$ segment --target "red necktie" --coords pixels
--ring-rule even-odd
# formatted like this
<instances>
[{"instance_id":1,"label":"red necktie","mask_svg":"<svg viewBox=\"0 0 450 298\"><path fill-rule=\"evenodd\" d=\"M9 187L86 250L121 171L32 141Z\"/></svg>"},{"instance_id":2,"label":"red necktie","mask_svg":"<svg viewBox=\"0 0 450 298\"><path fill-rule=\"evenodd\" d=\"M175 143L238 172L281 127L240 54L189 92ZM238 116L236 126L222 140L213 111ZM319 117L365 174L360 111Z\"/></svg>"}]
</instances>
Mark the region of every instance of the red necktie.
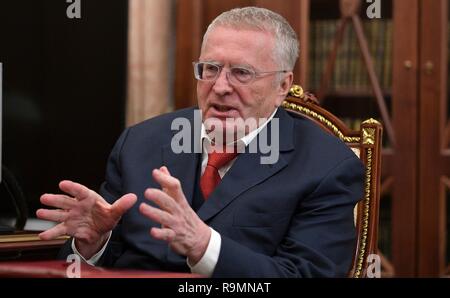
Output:
<instances>
[{"instance_id":1,"label":"red necktie","mask_svg":"<svg viewBox=\"0 0 450 298\"><path fill-rule=\"evenodd\" d=\"M208 154L208 162L204 172L201 178L200 185L202 193L205 199L206 200L210 195L218 184L220 183L221 179L218 170L222 167L228 163L237 156L238 152L230 153L225 152L221 153L215 152Z\"/></svg>"}]
</instances>

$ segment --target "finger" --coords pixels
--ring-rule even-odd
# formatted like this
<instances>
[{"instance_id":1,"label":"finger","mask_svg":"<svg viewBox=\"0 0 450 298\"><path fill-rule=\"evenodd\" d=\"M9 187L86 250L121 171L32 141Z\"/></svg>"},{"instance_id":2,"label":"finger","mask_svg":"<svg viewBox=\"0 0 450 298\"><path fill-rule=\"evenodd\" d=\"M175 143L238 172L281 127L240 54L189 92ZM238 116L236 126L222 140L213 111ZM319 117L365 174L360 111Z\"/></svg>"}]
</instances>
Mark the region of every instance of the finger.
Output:
<instances>
[{"instance_id":1,"label":"finger","mask_svg":"<svg viewBox=\"0 0 450 298\"><path fill-rule=\"evenodd\" d=\"M114 217L115 215L118 219L120 217L135 204L137 200L137 196L134 194L130 193L123 196L119 199L114 202L112 206L112 210Z\"/></svg>"},{"instance_id":2,"label":"finger","mask_svg":"<svg viewBox=\"0 0 450 298\"><path fill-rule=\"evenodd\" d=\"M153 177L156 181L156 182L160 184L163 189L165 189L168 195L174 198L177 202L181 203L182 201L186 201L183 193L182 190L180 181L172 176L161 171L157 169L155 169L152 173Z\"/></svg>"},{"instance_id":3,"label":"finger","mask_svg":"<svg viewBox=\"0 0 450 298\"><path fill-rule=\"evenodd\" d=\"M171 175L167 167L166 166L162 166L161 168L160 166L160 170L164 173L171 176Z\"/></svg>"},{"instance_id":4,"label":"finger","mask_svg":"<svg viewBox=\"0 0 450 298\"><path fill-rule=\"evenodd\" d=\"M163 166L158 169L165 174L170 176L171 175L166 166ZM167 193L170 191L170 190L164 187L162 187L162 190Z\"/></svg>"},{"instance_id":5,"label":"finger","mask_svg":"<svg viewBox=\"0 0 450 298\"><path fill-rule=\"evenodd\" d=\"M37 217L41 219L57 222L62 222L66 220L68 216L68 212L60 209L56 210L42 209L38 209L36 212Z\"/></svg>"},{"instance_id":6,"label":"finger","mask_svg":"<svg viewBox=\"0 0 450 298\"><path fill-rule=\"evenodd\" d=\"M72 209L76 204L77 200L68 196L64 195L46 194L45 194L41 196L40 201L43 204L49 206L66 210Z\"/></svg>"},{"instance_id":7,"label":"finger","mask_svg":"<svg viewBox=\"0 0 450 298\"><path fill-rule=\"evenodd\" d=\"M171 175L167 167L165 166L163 166L159 168L160 171L167 175L171 176ZM171 191L165 187L162 187L162 189L164 192L168 193Z\"/></svg>"},{"instance_id":8,"label":"finger","mask_svg":"<svg viewBox=\"0 0 450 298\"><path fill-rule=\"evenodd\" d=\"M61 236L67 235L67 229L64 223L61 223L43 232L38 235L42 240L51 240Z\"/></svg>"},{"instance_id":9,"label":"finger","mask_svg":"<svg viewBox=\"0 0 450 298\"><path fill-rule=\"evenodd\" d=\"M170 213L171 214L175 214L179 209L179 207L176 201L166 193L158 189L154 189L150 188L144 192L144 197L156 203L161 209Z\"/></svg>"},{"instance_id":10,"label":"finger","mask_svg":"<svg viewBox=\"0 0 450 298\"><path fill-rule=\"evenodd\" d=\"M91 190L83 185L70 181L66 180L59 182L59 186L61 190L71 195L80 201L85 199L88 198L96 193Z\"/></svg>"},{"instance_id":11,"label":"finger","mask_svg":"<svg viewBox=\"0 0 450 298\"><path fill-rule=\"evenodd\" d=\"M160 224L166 226L170 227L173 226L175 221L172 215L171 215L165 211L156 208L144 203L140 203L142 204L139 207L139 211L145 216L151 220Z\"/></svg>"},{"instance_id":12,"label":"finger","mask_svg":"<svg viewBox=\"0 0 450 298\"><path fill-rule=\"evenodd\" d=\"M170 242L171 242L175 239L176 233L172 229L164 228L157 228L153 227L150 231L150 235L156 239L165 241Z\"/></svg>"}]
</instances>

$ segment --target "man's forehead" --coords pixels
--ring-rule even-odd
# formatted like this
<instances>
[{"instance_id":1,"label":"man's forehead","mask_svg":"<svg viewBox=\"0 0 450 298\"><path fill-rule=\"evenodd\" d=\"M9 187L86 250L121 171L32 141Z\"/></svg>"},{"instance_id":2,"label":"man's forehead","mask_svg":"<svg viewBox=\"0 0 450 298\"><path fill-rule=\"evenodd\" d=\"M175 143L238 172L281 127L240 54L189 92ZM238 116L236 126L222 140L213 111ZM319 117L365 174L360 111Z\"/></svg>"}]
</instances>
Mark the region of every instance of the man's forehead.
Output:
<instances>
[{"instance_id":1,"label":"man's forehead","mask_svg":"<svg viewBox=\"0 0 450 298\"><path fill-rule=\"evenodd\" d=\"M234 53L245 52L252 52L251 56L260 54L273 47L274 43L273 44L274 39L271 33L258 30L243 29L239 29L228 27L217 27L208 33L208 35L204 42L201 52L201 56L204 60L207 58L213 60L218 58L214 56L218 54L223 54L228 57L232 54L231 51L237 51ZM236 61L236 63L245 63L244 57L239 56L235 59L244 61ZM257 54L253 52L257 50Z\"/></svg>"}]
</instances>

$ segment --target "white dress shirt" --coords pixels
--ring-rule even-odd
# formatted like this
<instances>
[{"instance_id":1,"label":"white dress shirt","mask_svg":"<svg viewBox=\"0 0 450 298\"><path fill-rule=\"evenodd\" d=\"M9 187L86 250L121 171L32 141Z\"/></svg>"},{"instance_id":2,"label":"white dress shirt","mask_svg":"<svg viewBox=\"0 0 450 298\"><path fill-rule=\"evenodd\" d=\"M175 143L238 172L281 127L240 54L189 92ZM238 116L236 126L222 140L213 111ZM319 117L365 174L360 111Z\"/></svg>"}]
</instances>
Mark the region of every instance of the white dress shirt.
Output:
<instances>
[{"instance_id":1,"label":"white dress shirt","mask_svg":"<svg viewBox=\"0 0 450 298\"><path fill-rule=\"evenodd\" d=\"M210 277L214 271L216 265L219 257L221 245L221 237L219 233L210 227L211 231L210 239L206 251L200 260L194 265L190 263L189 259L187 259L187 263L190 268L192 273L195 273ZM207 165L208 159L208 150L211 145L211 141L206 132L205 126L202 124L200 141L202 149L202 165L201 172L202 176ZM269 118L261 125L256 129L252 131L239 140L237 141L238 147L243 146L247 146L272 119L277 111L276 108ZM75 240L72 241L72 250L78 255L87 263L94 266L98 261L104 252L111 236L111 231L108 239L102 249L88 260L85 259L78 251L75 244ZM223 178L227 171L231 168L237 157L218 170L220 178Z\"/></svg>"}]
</instances>

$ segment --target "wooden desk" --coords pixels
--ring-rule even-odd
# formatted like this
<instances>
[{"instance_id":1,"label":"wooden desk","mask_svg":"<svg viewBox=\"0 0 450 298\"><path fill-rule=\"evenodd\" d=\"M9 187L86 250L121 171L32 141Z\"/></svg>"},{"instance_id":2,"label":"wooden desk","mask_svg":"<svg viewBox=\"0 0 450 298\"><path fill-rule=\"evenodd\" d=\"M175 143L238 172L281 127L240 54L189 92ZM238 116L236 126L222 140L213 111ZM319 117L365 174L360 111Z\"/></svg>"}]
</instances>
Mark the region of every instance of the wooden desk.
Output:
<instances>
[{"instance_id":1,"label":"wooden desk","mask_svg":"<svg viewBox=\"0 0 450 298\"><path fill-rule=\"evenodd\" d=\"M13 260L38 260L55 258L60 248L69 237L62 237L58 239L46 241L39 239L38 234L34 232L15 232L14 234L0 235L0 261Z\"/></svg>"},{"instance_id":2,"label":"wooden desk","mask_svg":"<svg viewBox=\"0 0 450 298\"><path fill-rule=\"evenodd\" d=\"M68 263L62 260L51 260L49 261L15 262L0 262L0 278L5 277L21 277L28 278L32 277L37 278L67 278L67 269L74 263ZM83 278L198 278L202 276L196 274L152 271L108 269L98 267L94 267L84 263L80 263L80 277Z\"/></svg>"},{"instance_id":3,"label":"wooden desk","mask_svg":"<svg viewBox=\"0 0 450 298\"><path fill-rule=\"evenodd\" d=\"M68 263L62 260L54 260L60 248L69 237L62 237L56 240L43 241L39 238L37 233L18 232L8 235L0 235L0 277L28 277L51 278L63 278L67 277L67 268L73 263ZM81 262L80 272L82 278L183 278L202 277L198 275L187 273L154 272L135 270L114 270L96 267Z\"/></svg>"},{"instance_id":4,"label":"wooden desk","mask_svg":"<svg viewBox=\"0 0 450 298\"><path fill-rule=\"evenodd\" d=\"M67 268L73 263L68 263L62 260L54 260L60 248L69 237L62 237L56 240L45 241L40 239L37 233L17 232L10 235L0 235L0 277L28 277L51 278L63 278L67 277ZM183 278L202 277L199 275L187 273L154 272L135 270L114 270L96 267L81 262L80 272L82 278Z\"/></svg>"}]
</instances>

